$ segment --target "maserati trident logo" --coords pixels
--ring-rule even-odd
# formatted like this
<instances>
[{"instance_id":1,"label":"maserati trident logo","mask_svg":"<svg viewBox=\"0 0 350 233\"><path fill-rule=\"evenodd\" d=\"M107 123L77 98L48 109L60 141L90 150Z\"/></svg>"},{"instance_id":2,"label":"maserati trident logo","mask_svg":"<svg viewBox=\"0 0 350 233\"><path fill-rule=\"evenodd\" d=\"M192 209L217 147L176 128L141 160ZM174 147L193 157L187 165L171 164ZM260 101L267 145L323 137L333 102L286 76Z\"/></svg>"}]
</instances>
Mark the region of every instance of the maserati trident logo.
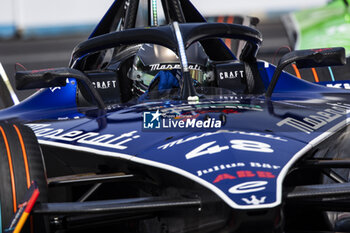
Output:
<instances>
[{"instance_id":1,"label":"maserati trident logo","mask_svg":"<svg viewBox=\"0 0 350 233\"><path fill-rule=\"evenodd\" d=\"M266 196L261 197L263 198L258 199L255 195L251 195L250 199L244 198L241 199L245 202L246 202L246 204L252 205L256 205L263 204L265 202Z\"/></svg>"}]
</instances>

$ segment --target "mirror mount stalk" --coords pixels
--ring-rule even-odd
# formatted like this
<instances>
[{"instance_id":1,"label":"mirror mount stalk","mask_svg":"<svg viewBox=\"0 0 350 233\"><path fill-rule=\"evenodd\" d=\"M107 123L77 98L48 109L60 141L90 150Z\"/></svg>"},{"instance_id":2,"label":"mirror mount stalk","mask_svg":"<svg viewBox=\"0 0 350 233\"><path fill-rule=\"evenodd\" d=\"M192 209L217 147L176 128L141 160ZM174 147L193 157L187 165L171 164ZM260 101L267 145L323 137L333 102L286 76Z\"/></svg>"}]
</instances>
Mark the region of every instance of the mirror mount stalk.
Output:
<instances>
[{"instance_id":1,"label":"mirror mount stalk","mask_svg":"<svg viewBox=\"0 0 350 233\"><path fill-rule=\"evenodd\" d=\"M189 98L197 97L198 95L194 87L192 78L191 77L186 54L185 47L178 22L174 21L173 24L174 33L177 41L178 47L178 52L180 60L182 72L183 78L182 76L183 81L181 89L181 99L185 100Z\"/></svg>"}]
</instances>

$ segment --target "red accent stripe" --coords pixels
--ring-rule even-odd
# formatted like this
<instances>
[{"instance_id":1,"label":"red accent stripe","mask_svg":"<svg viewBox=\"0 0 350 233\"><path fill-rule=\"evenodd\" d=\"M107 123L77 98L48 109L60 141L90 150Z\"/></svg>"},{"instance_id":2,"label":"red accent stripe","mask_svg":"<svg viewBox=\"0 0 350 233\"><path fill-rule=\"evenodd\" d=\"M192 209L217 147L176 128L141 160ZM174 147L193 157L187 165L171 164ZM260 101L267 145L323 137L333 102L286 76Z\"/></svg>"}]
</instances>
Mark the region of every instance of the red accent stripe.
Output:
<instances>
[{"instance_id":1,"label":"red accent stripe","mask_svg":"<svg viewBox=\"0 0 350 233\"><path fill-rule=\"evenodd\" d=\"M16 192L15 182L14 175L12 160L12 159L8 142L6 135L2 127L0 125L0 130L4 139L6 149L7 153L8 160L10 172L11 186L12 190L13 204L13 208L14 214L17 210L17 207Z\"/></svg>"},{"instance_id":2,"label":"red accent stripe","mask_svg":"<svg viewBox=\"0 0 350 233\"><path fill-rule=\"evenodd\" d=\"M40 193L38 189L35 189L30 199L27 204L26 208L25 208L24 212L29 213L30 213L36 201L37 200Z\"/></svg>"},{"instance_id":3,"label":"red accent stripe","mask_svg":"<svg viewBox=\"0 0 350 233\"><path fill-rule=\"evenodd\" d=\"M13 125L13 126L15 129L18 135L19 140L21 145L23 155L25 170L26 174L27 186L28 190L30 186L31 185L29 169L28 161L27 156L26 150L24 145L23 138L21 134L21 133L16 125Z\"/></svg>"}]
</instances>

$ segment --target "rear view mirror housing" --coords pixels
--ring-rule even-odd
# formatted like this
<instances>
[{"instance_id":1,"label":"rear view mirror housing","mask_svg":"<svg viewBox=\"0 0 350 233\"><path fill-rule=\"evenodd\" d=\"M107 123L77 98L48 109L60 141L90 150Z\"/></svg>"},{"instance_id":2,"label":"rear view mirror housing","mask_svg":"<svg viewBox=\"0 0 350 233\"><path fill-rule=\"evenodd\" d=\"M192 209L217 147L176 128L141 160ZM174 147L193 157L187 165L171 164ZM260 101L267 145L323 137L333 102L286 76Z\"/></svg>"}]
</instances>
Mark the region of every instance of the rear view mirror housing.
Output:
<instances>
[{"instance_id":1,"label":"rear view mirror housing","mask_svg":"<svg viewBox=\"0 0 350 233\"><path fill-rule=\"evenodd\" d=\"M58 87L62 87L66 85L66 78L74 78L78 81L81 82L93 98L100 109L105 109L104 103L101 97L92 84L89 78L82 72L78 70L70 68L52 68L54 69L49 69L26 71L22 71L16 72L15 78L16 82L16 87L18 90L33 89L39 88Z\"/></svg>"},{"instance_id":2,"label":"rear view mirror housing","mask_svg":"<svg viewBox=\"0 0 350 233\"><path fill-rule=\"evenodd\" d=\"M284 55L280 60L271 80L270 84L266 93L266 97L271 97L271 96L276 85L279 77L285 67L291 63L295 62L297 67L301 69L304 68L322 67L346 65L345 49L342 47L336 47L334 48L313 49L303 50L299 50L290 52Z\"/></svg>"},{"instance_id":3,"label":"rear view mirror housing","mask_svg":"<svg viewBox=\"0 0 350 233\"><path fill-rule=\"evenodd\" d=\"M293 51L283 56L280 60L278 66L285 66L293 62L295 62L298 68L302 69L303 68L325 67L326 66L335 66L344 65L346 62L345 53L345 49L341 47L334 48L314 49L305 50L301 50Z\"/></svg>"},{"instance_id":4,"label":"rear view mirror housing","mask_svg":"<svg viewBox=\"0 0 350 233\"><path fill-rule=\"evenodd\" d=\"M34 70L26 71L20 71L16 72L15 76L16 84L16 89L18 90L35 89L39 88L58 87L62 87L66 85L66 79L72 76L71 71L66 68L57 68L53 69Z\"/></svg>"}]
</instances>

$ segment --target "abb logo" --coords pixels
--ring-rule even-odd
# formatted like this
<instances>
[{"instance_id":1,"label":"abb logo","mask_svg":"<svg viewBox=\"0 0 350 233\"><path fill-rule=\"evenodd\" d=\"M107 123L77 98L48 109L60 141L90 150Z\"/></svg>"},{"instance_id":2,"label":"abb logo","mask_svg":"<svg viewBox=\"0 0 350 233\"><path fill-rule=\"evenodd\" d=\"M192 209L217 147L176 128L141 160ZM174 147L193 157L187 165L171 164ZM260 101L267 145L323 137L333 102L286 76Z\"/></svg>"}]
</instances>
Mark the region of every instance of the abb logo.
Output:
<instances>
[{"instance_id":1,"label":"abb logo","mask_svg":"<svg viewBox=\"0 0 350 233\"><path fill-rule=\"evenodd\" d=\"M238 171L237 170L236 175L226 174L228 173L218 175L216 178L213 182L213 183L217 183L221 181L231 179L229 180L240 178L256 177L263 178L273 178L277 177L270 172L262 171L253 172L251 171Z\"/></svg>"}]
</instances>

